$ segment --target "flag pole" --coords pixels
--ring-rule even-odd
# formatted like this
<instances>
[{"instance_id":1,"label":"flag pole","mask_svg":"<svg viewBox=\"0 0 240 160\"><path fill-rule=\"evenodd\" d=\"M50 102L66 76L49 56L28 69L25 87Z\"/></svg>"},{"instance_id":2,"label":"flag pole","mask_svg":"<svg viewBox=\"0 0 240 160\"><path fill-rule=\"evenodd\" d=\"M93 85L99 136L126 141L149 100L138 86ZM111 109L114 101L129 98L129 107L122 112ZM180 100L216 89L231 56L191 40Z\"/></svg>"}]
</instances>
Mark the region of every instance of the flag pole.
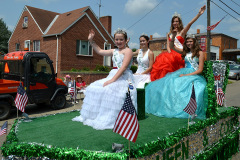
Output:
<instances>
[{"instance_id":1,"label":"flag pole","mask_svg":"<svg viewBox=\"0 0 240 160\"><path fill-rule=\"evenodd\" d=\"M76 102L76 95L77 97L76 90L76 81L74 79L74 106Z\"/></svg>"},{"instance_id":2,"label":"flag pole","mask_svg":"<svg viewBox=\"0 0 240 160\"><path fill-rule=\"evenodd\" d=\"M130 140L128 140L129 144L129 160L130 160Z\"/></svg>"},{"instance_id":3,"label":"flag pole","mask_svg":"<svg viewBox=\"0 0 240 160\"><path fill-rule=\"evenodd\" d=\"M188 131L189 129L189 123L190 115L189 113L188 122Z\"/></svg>"},{"instance_id":4,"label":"flag pole","mask_svg":"<svg viewBox=\"0 0 240 160\"><path fill-rule=\"evenodd\" d=\"M218 78L217 80L217 110L218 108Z\"/></svg>"}]
</instances>

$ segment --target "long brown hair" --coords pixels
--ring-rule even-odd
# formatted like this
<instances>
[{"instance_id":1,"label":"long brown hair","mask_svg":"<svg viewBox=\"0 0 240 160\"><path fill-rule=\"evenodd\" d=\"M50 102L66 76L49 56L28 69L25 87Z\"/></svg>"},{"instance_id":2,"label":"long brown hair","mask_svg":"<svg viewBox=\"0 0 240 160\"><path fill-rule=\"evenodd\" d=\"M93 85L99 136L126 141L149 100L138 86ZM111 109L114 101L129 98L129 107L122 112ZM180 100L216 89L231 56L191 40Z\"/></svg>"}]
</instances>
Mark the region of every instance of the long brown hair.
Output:
<instances>
[{"instance_id":1,"label":"long brown hair","mask_svg":"<svg viewBox=\"0 0 240 160\"><path fill-rule=\"evenodd\" d=\"M177 18L178 18L179 22L179 28L178 28L180 32L184 27L183 28L183 24L181 18L180 18L177 16L173 16L171 22L170 32L168 33L172 33L173 28L174 30L173 23L174 19Z\"/></svg>"},{"instance_id":2,"label":"long brown hair","mask_svg":"<svg viewBox=\"0 0 240 160\"><path fill-rule=\"evenodd\" d=\"M186 43L188 39L192 39L194 44L193 47L192 58L192 60L195 56L199 58L199 51L201 51L201 49L198 42L196 38L191 37L187 37L184 42L183 48L183 52L182 56L183 60L188 52L189 53L191 51L190 48L187 47Z\"/></svg>"}]
</instances>

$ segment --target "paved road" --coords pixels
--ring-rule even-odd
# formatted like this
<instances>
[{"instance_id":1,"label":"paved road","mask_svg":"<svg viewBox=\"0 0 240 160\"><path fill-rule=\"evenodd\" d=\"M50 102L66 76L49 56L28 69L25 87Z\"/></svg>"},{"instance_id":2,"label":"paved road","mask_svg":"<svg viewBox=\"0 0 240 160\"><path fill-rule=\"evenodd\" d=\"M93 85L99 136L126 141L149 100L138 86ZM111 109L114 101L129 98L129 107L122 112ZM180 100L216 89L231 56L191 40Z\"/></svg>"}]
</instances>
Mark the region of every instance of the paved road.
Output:
<instances>
[{"instance_id":1,"label":"paved road","mask_svg":"<svg viewBox=\"0 0 240 160\"><path fill-rule=\"evenodd\" d=\"M74 110L80 110L81 108L82 103L82 99L80 100L79 94L77 98L79 102L79 103L74 105L69 102L67 103L66 108L59 110L53 110L49 107L51 106L44 106L28 105L25 112L29 114L29 117L36 117L53 114L71 111ZM240 108L240 81L229 80L233 82L232 84L228 84L226 90L226 106L239 106ZM9 119L8 120L9 125L8 126L8 132L9 132L15 119L17 118L17 110L15 109L13 109ZM232 160L236 160L240 159L240 153L233 156ZM2 144L4 140L5 142L5 136L0 136L0 147ZM0 126L2 126L5 121L0 121ZM0 155L0 159L2 159L1 157L1 153ZM22 115L18 116L21 117L21 116ZM67 99L69 98L68 96Z\"/></svg>"}]
</instances>

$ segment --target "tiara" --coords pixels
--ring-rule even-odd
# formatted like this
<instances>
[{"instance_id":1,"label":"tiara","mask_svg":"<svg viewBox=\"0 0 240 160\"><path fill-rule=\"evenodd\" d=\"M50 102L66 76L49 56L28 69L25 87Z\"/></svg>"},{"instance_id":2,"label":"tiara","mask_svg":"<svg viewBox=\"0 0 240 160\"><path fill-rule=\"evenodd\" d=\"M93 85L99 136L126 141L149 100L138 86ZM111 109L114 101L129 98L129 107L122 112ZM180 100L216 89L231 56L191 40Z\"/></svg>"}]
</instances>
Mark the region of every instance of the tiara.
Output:
<instances>
[{"instance_id":1,"label":"tiara","mask_svg":"<svg viewBox=\"0 0 240 160\"><path fill-rule=\"evenodd\" d=\"M143 32L141 35L142 36L149 36Z\"/></svg>"},{"instance_id":2,"label":"tiara","mask_svg":"<svg viewBox=\"0 0 240 160\"><path fill-rule=\"evenodd\" d=\"M176 12L171 16L173 17L177 17L181 19L181 14L180 14Z\"/></svg>"},{"instance_id":3,"label":"tiara","mask_svg":"<svg viewBox=\"0 0 240 160\"><path fill-rule=\"evenodd\" d=\"M195 38L195 35L193 34L189 34L185 37L188 38Z\"/></svg>"},{"instance_id":4,"label":"tiara","mask_svg":"<svg viewBox=\"0 0 240 160\"><path fill-rule=\"evenodd\" d=\"M115 32L114 30L114 34L122 34L127 35L126 31L125 31L122 29L118 28Z\"/></svg>"}]
</instances>

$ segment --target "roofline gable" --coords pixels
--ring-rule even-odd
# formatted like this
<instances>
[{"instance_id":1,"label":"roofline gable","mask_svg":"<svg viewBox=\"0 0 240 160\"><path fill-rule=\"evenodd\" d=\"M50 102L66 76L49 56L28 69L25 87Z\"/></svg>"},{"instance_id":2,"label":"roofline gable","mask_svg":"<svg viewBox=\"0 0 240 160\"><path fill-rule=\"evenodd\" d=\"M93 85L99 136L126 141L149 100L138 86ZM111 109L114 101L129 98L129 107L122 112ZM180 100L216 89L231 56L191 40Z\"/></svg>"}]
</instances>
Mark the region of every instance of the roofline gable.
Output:
<instances>
[{"instance_id":1,"label":"roofline gable","mask_svg":"<svg viewBox=\"0 0 240 160\"><path fill-rule=\"evenodd\" d=\"M56 21L59 16L60 15L56 15L52 22L50 24L47 28L43 34L46 34L50 29Z\"/></svg>"}]
</instances>

